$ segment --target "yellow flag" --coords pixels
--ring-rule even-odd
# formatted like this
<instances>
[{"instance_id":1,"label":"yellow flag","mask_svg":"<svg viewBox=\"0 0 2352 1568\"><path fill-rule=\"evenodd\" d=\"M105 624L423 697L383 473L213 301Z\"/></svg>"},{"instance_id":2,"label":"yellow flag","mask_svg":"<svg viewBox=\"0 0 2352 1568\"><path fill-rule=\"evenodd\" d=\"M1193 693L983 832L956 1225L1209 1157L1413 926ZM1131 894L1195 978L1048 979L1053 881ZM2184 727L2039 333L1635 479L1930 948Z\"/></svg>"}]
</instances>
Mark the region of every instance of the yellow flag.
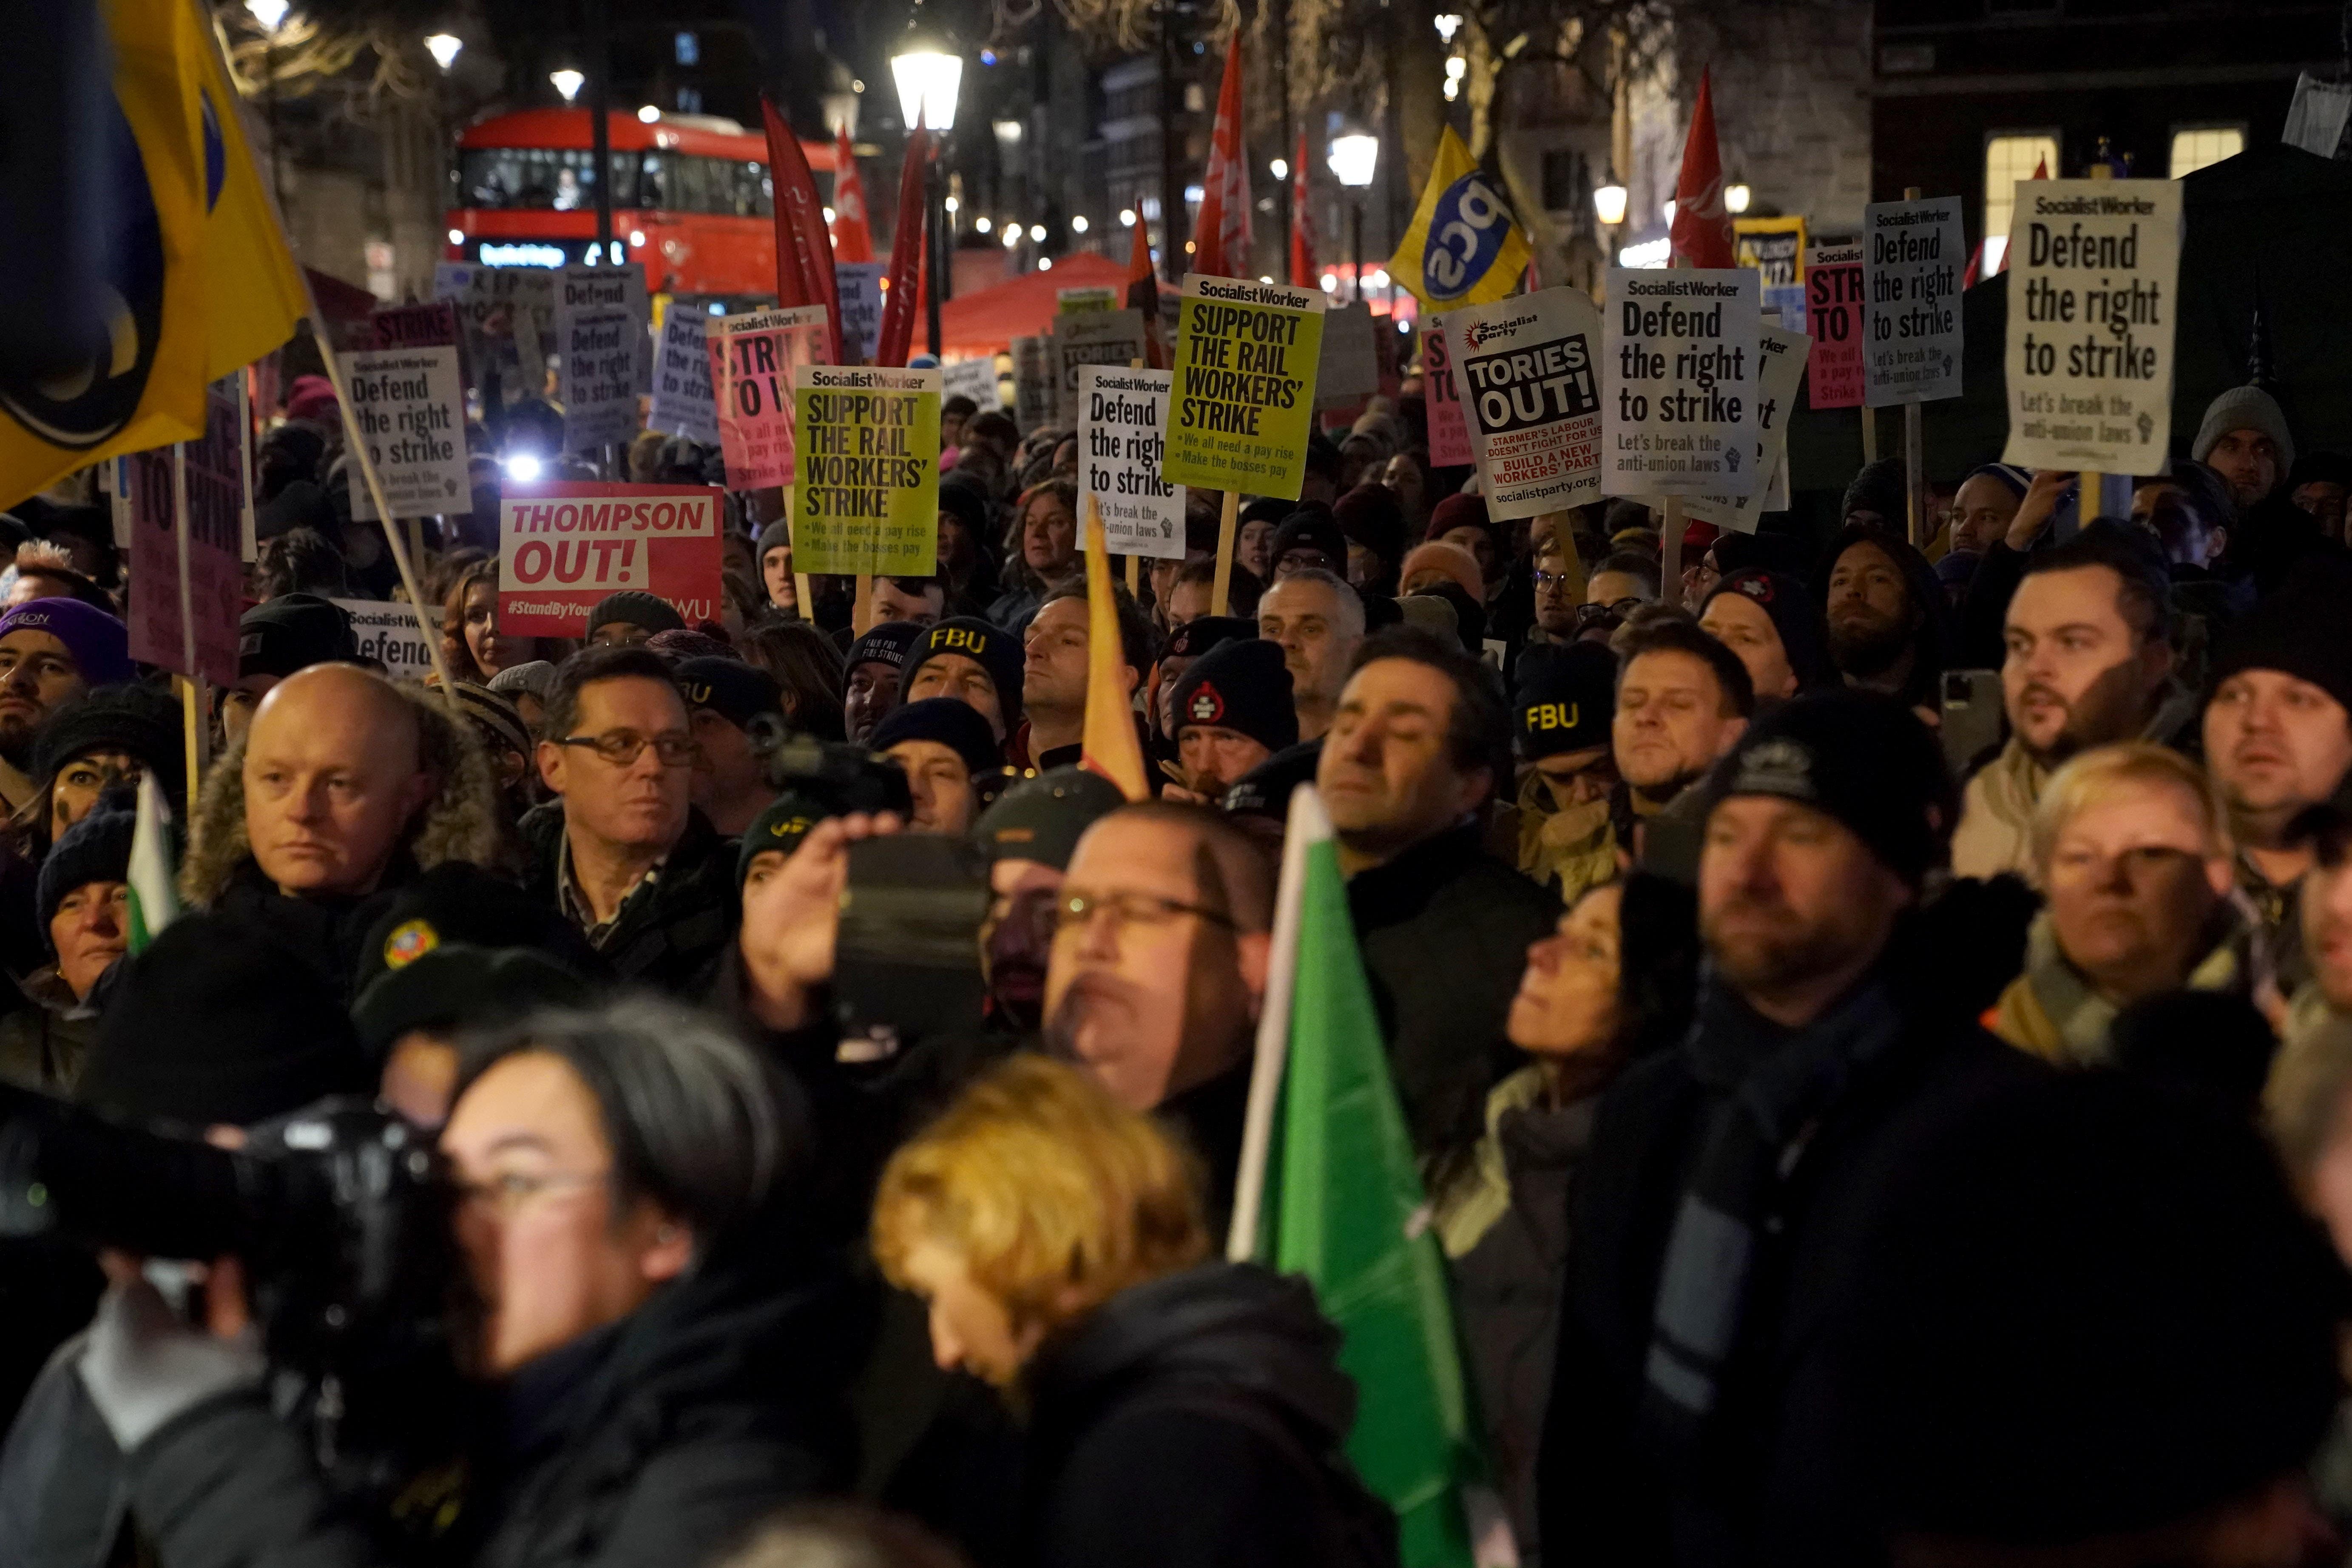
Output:
<instances>
[{"instance_id":1,"label":"yellow flag","mask_svg":"<svg viewBox=\"0 0 2352 1568\"><path fill-rule=\"evenodd\" d=\"M1116 784L1131 802L1150 797L1128 689L1120 678L1125 660L1103 523L1095 497L1087 497L1085 563L1089 616L1088 680L1082 732L1081 764Z\"/></svg>"},{"instance_id":2,"label":"yellow flag","mask_svg":"<svg viewBox=\"0 0 2352 1568\"><path fill-rule=\"evenodd\" d=\"M210 18L184 0L152 0L177 11L188 41L180 58L199 117L198 131L205 159L206 209L204 257L208 379L218 379L276 350L291 338L308 310L307 292L245 134L239 99L210 29Z\"/></svg>"},{"instance_id":3,"label":"yellow flag","mask_svg":"<svg viewBox=\"0 0 2352 1568\"><path fill-rule=\"evenodd\" d=\"M1531 251L1502 195L1475 163L1458 135L1449 127L1443 133L1430 177L1412 221L1387 268L1391 278L1412 292L1426 310L1442 310L1497 300L1519 289Z\"/></svg>"}]
</instances>

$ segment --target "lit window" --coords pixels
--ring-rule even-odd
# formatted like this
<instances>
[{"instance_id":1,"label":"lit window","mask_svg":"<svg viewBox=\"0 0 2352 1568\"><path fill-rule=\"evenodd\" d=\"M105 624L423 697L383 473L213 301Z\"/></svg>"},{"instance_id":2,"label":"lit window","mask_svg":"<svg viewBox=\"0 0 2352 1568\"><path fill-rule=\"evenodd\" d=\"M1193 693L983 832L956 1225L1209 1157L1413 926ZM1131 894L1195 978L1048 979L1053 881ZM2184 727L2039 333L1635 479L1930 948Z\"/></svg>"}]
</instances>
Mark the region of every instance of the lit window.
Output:
<instances>
[{"instance_id":1,"label":"lit window","mask_svg":"<svg viewBox=\"0 0 2352 1568\"><path fill-rule=\"evenodd\" d=\"M2013 212L2015 183L2032 179L2039 167L2051 178L2060 176L2058 140L2053 134L2043 132L1994 134L1986 140L1984 236L1987 243L1987 269L1992 268L1993 241L2005 245Z\"/></svg>"},{"instance_id":2,"label":"lit window","mask_svg":"<svg viewBox=\"0 0 2352 1568\"><path fill-rule=\"evenodd\" d=\"M2171 140L2169 177L2179 179L2245 151L2245 128L2241 124L2190 127L2176 130Z\"/></svg>"},{"instance_id":3,"label":"lit window","mask_svg":"<svg viewBox=\"0 0 2352 1568\"><path fill-rule=\"evenodd\" d=\"M698 34L690 31L678 31L674 37L674 56L677 65L692 66L699 63L699 42Z\"/></svg>"}]
</instances>

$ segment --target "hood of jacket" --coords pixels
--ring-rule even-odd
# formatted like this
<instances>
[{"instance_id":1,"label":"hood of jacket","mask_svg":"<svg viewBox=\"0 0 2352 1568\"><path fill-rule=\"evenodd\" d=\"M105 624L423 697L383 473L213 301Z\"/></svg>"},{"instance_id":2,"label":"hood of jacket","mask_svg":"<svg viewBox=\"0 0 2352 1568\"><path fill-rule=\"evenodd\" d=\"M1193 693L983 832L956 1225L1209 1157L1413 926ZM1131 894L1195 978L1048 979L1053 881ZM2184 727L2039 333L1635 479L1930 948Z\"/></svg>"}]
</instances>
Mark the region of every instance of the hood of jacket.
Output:
<instances>
[{"instance_id":1,"label":"hood of jacket","mask_svg":"<svg viewBox=\"0 0 2352 1568\"><path fill-rule=\"evenodd\" d=\"M1092 1417L1118 1399L1160 1384L1207 1383L1244 1392L1277 1407L1302 1434L1335 1447L1353 1426L1358 1403L1355 1383L1336 1365L1340 1332L1322 1316L1306 1282L1255 1266L1217 1261L1124 1290L1038 1352L1024 1377L1034 1432L1048 1439L1071 1440Z\"/></svg>"}]
</instances>

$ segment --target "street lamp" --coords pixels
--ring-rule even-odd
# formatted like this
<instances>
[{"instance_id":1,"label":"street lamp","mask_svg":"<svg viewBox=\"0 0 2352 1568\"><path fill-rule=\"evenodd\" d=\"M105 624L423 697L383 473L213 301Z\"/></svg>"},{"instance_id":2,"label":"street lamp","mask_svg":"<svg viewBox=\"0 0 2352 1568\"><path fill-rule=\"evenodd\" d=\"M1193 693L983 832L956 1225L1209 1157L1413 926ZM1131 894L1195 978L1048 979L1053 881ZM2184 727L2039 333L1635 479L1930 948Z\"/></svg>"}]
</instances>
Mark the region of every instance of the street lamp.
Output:
<instances>
[{"instance_id":1,"label":"street lamp","mask_svg":"<svg viewBox=\"0 0 2352 1568\"><path fill-rule=\"evenodd\" d=\"M464 47L463 41L453 34L437 33L425 37L424 44L440 70L446 73L450 70Z\"/></svg>"},{"instance_id":2,"label":"street lamp","mask_svg":"<svg viewBox=\"0 0 2352 1568\"><path fill-rule=\"evenodd\" d=\"M575 68L564 67L551 72L549 79L567 104L573 102L586 81L584 74Z\"/></svg>"},{"instance_id":3,"label":"street lamp","mask_svg":"<svg viewBox=\"0 0 2352 1568\"><path fill-rule=\"evenodd\" d=\"M1598 221L1604 226L1613 227L1623 223L1628 203L1628 188L1615 181L1613 175L1603 184L1594 188L1593 198Z\"/></svg>"},{"instance_id":4,"label":"street lamp","mask_svg":"<svg viewBox=\"0 0 2352 1568\"><path fill-rule=\"evenodd\" d=\"M1335 137L1328 146L1328 164L1338 182L1355 195L1350 208L1352 296L1357 302L1363 300L1362 254L1362 193L1372 184L1379 151L1378 137L1360 132Z\"/></svg>"},{"instance_id":5,"label":"street lamp","mask_svg":"<svg viewBox=\"0 0 2352 1568\"><path fill-rule=\"evenodd\" d=\"M931 282L926 292L928 349L935 358L941 351L941 301L953 290L949 261L942 170L947 139L954 125L962 67L961 55L949 40L924 28L919 5L890 63L906 128L920 123L937 137L925 175L926 223Z\"/></svg>"},{"instance_id":6,"label":"street lamp","mask_svg":"<svg viewBox=\"0 0 2352 1568\"><path fill-rule=\"evenodd\" d=\"M1736 216L1747 213L1752 202L1752 189L1745 181L1729 184L1724 192L1726 208L1731 214Z\"/></svg>"},{"instance_id":7,"label":"street lamp","mask_svg":"<svg viewBox=\"0 0 2352 1568\"><path fill-rule=\"evenodd\" d=\"M246 0L246 9L266 31L274 34L278 30L290 8L289 0Z\"/></svg>"}]
</instances>

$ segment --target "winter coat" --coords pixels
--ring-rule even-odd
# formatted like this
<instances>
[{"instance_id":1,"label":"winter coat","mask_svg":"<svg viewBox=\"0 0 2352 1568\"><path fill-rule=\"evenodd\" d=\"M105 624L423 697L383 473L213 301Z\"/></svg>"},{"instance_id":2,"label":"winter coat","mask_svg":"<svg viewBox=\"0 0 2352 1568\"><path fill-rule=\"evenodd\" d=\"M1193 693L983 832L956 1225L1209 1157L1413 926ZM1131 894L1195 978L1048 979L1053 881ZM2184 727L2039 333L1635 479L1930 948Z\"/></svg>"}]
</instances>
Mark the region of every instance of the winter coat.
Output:
<instances>
[{"instance_id":1,"label":"winter coat","mask_svg":"<svg viewBox=\"0 0 2352 1568\"><path fill-rule=\"evenodd\" d=\"M2109 1035L2119 1008L2093 989L2061 951L2047 911L2037 915L2030 928L2024 968L1982 1020L1986 1027L2012 1046L2059 1067L2110 1066L2115 1062ZM2247 995L2253 989L2259 967L2253 952L2258 933L2253 922L2234 901L2218 905L2201 955L2184 979L2179 989Z\"/></svg>"},{"instance_id":2,"label":"winter coat","mask_svg":"<svg viewBox=\"0 0 2352 1568\"><path fill-rule=\"evenodd\" d=\"M76 999L52 963L18 984L24 998L21 1005L0 1018L0 1081L59 1096L68 1096L97 1032L98 1009ZM0 979L0 994L5 994L5 982Z\"/></svg>"},{"instance_id":3,"label":"winter coat","mask_svg":"<svg viewBox=\"0 0 2352 1568\"><path fill-rule=\"evenodd\" d=\"M1465 1156L1482 1132L1486 1094L1523 1060L1503 1034L1504 1020L1522 973L1528 946L1551 931L1559 911L1554 898L1507 865L1483 853L1477 827L1466 825L1439 834L1349 878L1347 889L1351 919L1416 1152L1425 1161Z\"/></svg>"},{"instance_id":4,"label":"winter coat","mask_svg":"<svg viewBox=\"0 0 2352 1568\"><path fill-rule=\"evenodd\" d=\"M1253 1266L1213 1263L1126 1289L1040 1351L1024 1372L1024 1391L1030 1413L1023 1533L1032 1568L1354 1568L1370 1561L1367 1543L1395 1552L1394 1517L1362 1488L1340 1450L1357 1412L1353 1382L1335 1366L1339 1333L1318 1311L1309 1288Z\"/></svg>"},{"instance_id":5,"label":"winter coat","mask_svg":"<svg viewBox=\"0 0 2352 1568\"><path fill-rule=\"evenodd\" d=\"M447 1568L698 1568L760 1517L841 1484L849 1447L832 1388L814 1380L840 1375L830 1304L822 1287L787 1288L709 1268L671 1285L631 1316L525 1366L505 1388L504 1446L486 1458L433 1563ZM169 1568L226 1568L298 1561L310 1568L380 1568L397 1560L331 1507L301 1436L277 1418L258 1394L212 1400L171 1423L128 1457L133 1509Z\"/></svg>"},{"instance_id":6,"label":"winter coat","mask_svg":"<svg viewBox=\"0 0 2352 1568\"><path fill-rule=\"evenodd\" d=\"M740 893L734 847L717 833L699 811L690 809L686 828L650 885L634 890L596 947L617 978L652 986L682 997L698 996L708 988L715 963L730 943L740 916ZM519 824L527 858L526 889L547 909L562 910L560 887L569 850L561 800L534 808Z\"/></svg>"},{"instance_id":7,"label":"winter coat","mask_svg":"<svg viewBox=\"0 0 2352 1568\"><path fill-rule=\"evenodd\" d=\"M1560 1286L1567 1254L1570 1185L1591 1142L1599 1096L1556 1106L1546 1102L1549 1068L1536 1063L1505 1079L1487 1098L1486 1134L1475 1150L1474 1168L1438 1201L1435 1226L1451 1266L1458 1327L1469 1354L1487 1454L1508 1511L1522 1568L1535 1568L1541 1561L1536 1502L1537 1463L1559 1332Z\"/></svg>"},{"instance_id":8,"label":"winter coat","mask_svg":"<svg viewBox=\"0 0 2352 1568\"><path fill-rule=\"evenodd\" d=\"M33 1384L0 1452L0 1560L16 1568L116 1568L135 1562L135 1547L125 1529L130 1507L128 1479L121 1452L76 1373L83 1341L79 1334L60 1347Z\"/></svg>"},{"instance_id":9,"label":"winter coat","mask_svg":"<svg viewBox=\"0 0 2352 1568\"><path fill-rule=\"evenodd\" d=\"M1811 1125L1773 1196L1772 1222L1748 1268L1747 1293L1699 1458L1686 1463L1667 1459L1641 1418L1666 1250L1716 1113L1743 1080L1725 1078L1723 1060L1769 1063L1797 1038L1738 1009L1749 1021L1738 1037L1701 1042L1711 1027L1704 1016L1685 1046L1634 1062L1603 1096L1572 1197L1561 1329L1538 1472L1541 1533L1561 1561L1639 1568L1655 1564L1834 1566L1881 1561L1867 1445L1853 1426L1855 1283L1898 1215L1906 1179L1942 1135L2006 1090L2046 1069L1977 1028L1929 1013L1905 1014L1897 1043L1857 1069ZM1887 988L1899 1008L1908 988L1894 982Z\"/></svg>"},{"instance_id":10,"label":"winter coat","mask_svg":"<svg viewBox=\"0 0 2352 1568\"><path fill-rule=\"evenodd\" d=\"M2033 758L2012 734L1996 754L1969 779L1963 793L1960 815L1951 840L1951 868L1955 877L1987 879L2006 871L2030 879L2033 875L2030 829L2040 795L2054 770ZM2177 681L2168 684L2137 738L2161 744L2175 744L2185 730L2193 736L2201 707L2197 693Z\"/></svg>"}]
</instances>

